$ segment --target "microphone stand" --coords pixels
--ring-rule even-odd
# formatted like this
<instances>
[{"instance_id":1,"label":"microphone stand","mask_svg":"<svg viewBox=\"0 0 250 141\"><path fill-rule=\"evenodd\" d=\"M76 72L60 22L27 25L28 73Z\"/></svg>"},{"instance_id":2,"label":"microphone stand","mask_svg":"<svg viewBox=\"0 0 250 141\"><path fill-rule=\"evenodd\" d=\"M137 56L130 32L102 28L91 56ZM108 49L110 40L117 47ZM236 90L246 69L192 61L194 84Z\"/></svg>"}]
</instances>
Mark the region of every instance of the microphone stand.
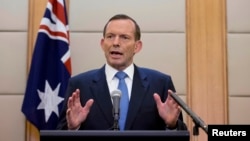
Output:
<instances>
[{"instance_id":1,"label":"microphone stand","mask_svg":"<svg viewBox=\"0 0 250 141\"><path fill-rule=\"evenodd\" d=\"M207 126L198 116L194 116L194 113L190 115L193 120L194 124L193 129L193 134L194 136L198 136L199 134L199 128L203 129L204 130L206 134L208 134L208 130Z\"/></svg>"},{"instance_id":2,"label":"microphone stand","mask_svg":"<svg viewBox=\"0 0 250 141\"><path fill-rule=\"evenodd\" d=\"M114 119L113 130L119 130L119 126L118 122L119 118L119 114L114 114Z\"/></svg>"},{"instance_id":3,"label":"microphone stand","mask_svg":"<svg viewBox=\"0 0 250 141\"><path fill-rule=\"evenodd\" d=\"M171 94L172 98L177 102L192 119L195 125L194 124L193 130L193 134L194 136L198 136L199 134L199 127L204 130L207 135L208 133L208 128L207 126L200 117L195 114L182 100L182 99L177 96L177 94Z\"/></svg>"},{"instance_id":4,"label":"microphone stand","mask_svg":"<svg viewBox=\"0 0 250 141\"><path fill-rule=\"evenodd\" d=\"M207 135L208 133L208 128L207 126L200 117L197 116L189 107L185 106L182 107L187 114L191 117L194 123L193 129L193 133L194 137L198 137L199 133L199 128L203 129ZM196 138L195 140L197 140Z\"/></svg>"},{"instance_id":5,"label":"microphone stand","mask_svg":"<svg viewBox=\"0 0 250 141\"><path fill-rule=\"evenodd\" d=\"M208 134L208 130L207 126L200 117L199 117L190 109L183 107L183 108L189 116L193 119L194 125L193 130L193 134L194 136L198 136L199 134L199 128L203 129L204 130L206 134Z\"/></svg>"}]
</instances>

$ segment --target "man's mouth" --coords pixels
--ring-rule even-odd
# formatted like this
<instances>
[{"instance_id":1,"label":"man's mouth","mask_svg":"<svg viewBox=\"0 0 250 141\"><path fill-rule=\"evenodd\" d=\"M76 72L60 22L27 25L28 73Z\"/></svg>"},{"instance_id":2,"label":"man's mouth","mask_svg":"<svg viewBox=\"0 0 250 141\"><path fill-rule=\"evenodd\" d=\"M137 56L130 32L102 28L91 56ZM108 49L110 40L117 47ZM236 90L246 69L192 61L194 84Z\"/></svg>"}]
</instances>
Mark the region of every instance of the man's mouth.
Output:
<instances>
[{"instance_id":1,"label":"man's mouth","mask_svg":"<svg viewBox=\"0 0 250 141\"><path fill-rule=\"evenodd\" d=\"M117 51L111 51L111 53L110 51L111 55L122 55L122 53Z\"/></svg>"}]
</instances>

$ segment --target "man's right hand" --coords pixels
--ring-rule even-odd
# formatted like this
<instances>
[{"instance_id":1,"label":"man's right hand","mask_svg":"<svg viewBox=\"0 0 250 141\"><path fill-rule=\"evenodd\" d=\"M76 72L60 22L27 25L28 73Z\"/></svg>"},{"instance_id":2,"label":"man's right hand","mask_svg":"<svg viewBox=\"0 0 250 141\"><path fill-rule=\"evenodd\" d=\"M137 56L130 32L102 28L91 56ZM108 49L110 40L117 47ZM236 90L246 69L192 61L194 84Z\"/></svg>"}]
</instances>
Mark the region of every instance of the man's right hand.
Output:
<instances>
[{"instance_id":1,"label":"man's right hand","mask_svg":"<svg viewBox=\"0 0 250 141\"><path fill-rule=\"evenodd\" d=\"M73 130L79 129L82 122L84 122L87 116L94 101L93 99L89 99L86 103L84 107L82 107L80 100L80 91L79 89L75 89L77 90L71 94L73 95L70 97L69 98L67 104L68 108L66 112L66 116L68 129Z\"/></svg>"}]
</instances>

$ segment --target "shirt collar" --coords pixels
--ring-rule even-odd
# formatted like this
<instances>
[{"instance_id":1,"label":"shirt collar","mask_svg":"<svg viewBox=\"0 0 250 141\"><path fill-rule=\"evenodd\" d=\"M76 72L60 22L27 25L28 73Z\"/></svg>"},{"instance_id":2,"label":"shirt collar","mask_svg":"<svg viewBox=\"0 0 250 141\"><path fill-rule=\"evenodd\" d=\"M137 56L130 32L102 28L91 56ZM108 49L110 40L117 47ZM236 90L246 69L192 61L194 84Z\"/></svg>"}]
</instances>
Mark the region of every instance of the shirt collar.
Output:
<instances>
[{"instance_id":1,"label":"shirt collar","mask_svg":"<svg viewBox=\"0 0 250 141\"><path fill-rule=\"evenodd\" d=\"M119 70L117 70L111 66L107 63L106 63L105 67L105 71L106 77L108 82L112 81L115 75L118 71ZM128 76L131 80L133 80L134 68L133 62L132 64L128 66L125 70L123 70Z\"/></svg>"}]
</instances>

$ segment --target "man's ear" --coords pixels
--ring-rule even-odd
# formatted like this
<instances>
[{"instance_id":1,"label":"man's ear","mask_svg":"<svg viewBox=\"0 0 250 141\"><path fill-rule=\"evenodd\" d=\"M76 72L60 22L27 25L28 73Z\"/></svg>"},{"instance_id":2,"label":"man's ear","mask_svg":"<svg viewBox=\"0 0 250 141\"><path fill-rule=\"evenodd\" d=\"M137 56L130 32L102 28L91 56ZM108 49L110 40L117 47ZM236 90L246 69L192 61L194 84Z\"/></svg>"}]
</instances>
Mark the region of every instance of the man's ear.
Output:
<instances>
[{"instance_id":1,"label":"man's ear","mask_svg":"<svg viewBox=\"0 0 250 141\"><path fill-rule=\"evenodd\" d=\"M103 51L104 38L102 38L100 42L100 45Z\"/></svg>"},{"instance_id":2,"label":"man's ear","mask_svg":"<svg viewBox=\"0 0 250 141\"><path fill-rule=\"evenodd\" d=\"M137 53L142 49L142 42L143 41L140 40L136 41L135 48L134 52Z\"/></svg>"}]
</instances>

